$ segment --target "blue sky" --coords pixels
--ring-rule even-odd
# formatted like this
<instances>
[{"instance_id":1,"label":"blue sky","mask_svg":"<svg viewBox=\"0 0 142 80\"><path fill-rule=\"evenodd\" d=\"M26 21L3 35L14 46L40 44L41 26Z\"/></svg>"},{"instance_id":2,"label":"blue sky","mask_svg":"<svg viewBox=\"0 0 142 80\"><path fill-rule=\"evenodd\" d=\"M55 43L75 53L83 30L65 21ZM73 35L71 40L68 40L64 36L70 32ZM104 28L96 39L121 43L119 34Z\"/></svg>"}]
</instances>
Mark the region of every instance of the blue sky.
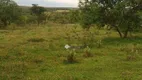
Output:
<instances>
[{"instance_id":1,"label":"blue sky","mask_svg":"<svg viewBox=\"0 0 142 80\"><path fill-rule=\"evenodd\" d=\"M15 0L14 1L18 3L16 4L22 5L31 6L31 4L39 4L40 6L51 7L77 7L78 5L78 1L80 0Z\"/></svg>"}]
</instances>

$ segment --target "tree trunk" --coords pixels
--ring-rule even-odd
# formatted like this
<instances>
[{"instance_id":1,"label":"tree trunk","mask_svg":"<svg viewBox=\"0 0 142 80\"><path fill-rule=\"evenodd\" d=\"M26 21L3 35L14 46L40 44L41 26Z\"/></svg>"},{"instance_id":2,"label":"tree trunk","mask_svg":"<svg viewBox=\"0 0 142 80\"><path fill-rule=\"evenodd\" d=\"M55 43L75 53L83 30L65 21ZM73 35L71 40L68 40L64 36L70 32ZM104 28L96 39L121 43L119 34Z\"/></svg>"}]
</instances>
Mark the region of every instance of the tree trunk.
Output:
<instances>
[{"instance_id":1,"label":"tree trunk","mask_svg":"<svg viewBox=\"0 0 142 80\"><path fill-rule=\"evenodd\" d=\"M127 38L128 37L128 33L130 29L130 27L127 27L129 28L125 31L124 36L123 38Z\"/></svg>"},{"instance_id":2,"label":"tree trunk","mask_svg":"<svg viewBox=\"0 0 142 80\"><path fill-rule=\"evenodd\" d=\"M5 28L8 24L7 21L3 21L4 26Z\"/></svg>"},{"instance_id":3,"label":"tree trunk","mask_svg":"<svg viewBox=\"0 0 142 80\"><path fill-rule=\"evenodd\" d=\"M128 31L129 33L128 29L126 32L125 30L124 37L122 38L127 38L128 36Z\"/></svg>"},{"instance_id":4,"label":"tree trunk","mask_svg":"<svg viewBox=\"0 0 142 80\"><path fill-rule=\"evenodd\" d=\"M123 35L120 30L117 26L113 26L115 27L117 32L118 32L120 37L123 38Z\"/></svg>"}]
</instances>

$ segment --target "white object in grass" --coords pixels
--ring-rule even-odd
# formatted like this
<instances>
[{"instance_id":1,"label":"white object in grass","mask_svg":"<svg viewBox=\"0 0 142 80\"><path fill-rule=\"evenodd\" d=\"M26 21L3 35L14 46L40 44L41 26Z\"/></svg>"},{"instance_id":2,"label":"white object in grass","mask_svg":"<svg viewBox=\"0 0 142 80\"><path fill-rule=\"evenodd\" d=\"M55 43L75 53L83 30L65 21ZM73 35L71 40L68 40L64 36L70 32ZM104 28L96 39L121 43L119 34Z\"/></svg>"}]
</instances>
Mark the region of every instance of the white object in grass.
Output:
<instances>
[{"instance_id":1,"label":"white object in grass","mask_svg":"<svg viewBox=\"0 0 142 80\"><path fill-rule=\"evenodd\" d=\"M65 46L65 49L67 49L71 48L71 45L70 47L67 43Z\"/></svg>"}]
</instances>

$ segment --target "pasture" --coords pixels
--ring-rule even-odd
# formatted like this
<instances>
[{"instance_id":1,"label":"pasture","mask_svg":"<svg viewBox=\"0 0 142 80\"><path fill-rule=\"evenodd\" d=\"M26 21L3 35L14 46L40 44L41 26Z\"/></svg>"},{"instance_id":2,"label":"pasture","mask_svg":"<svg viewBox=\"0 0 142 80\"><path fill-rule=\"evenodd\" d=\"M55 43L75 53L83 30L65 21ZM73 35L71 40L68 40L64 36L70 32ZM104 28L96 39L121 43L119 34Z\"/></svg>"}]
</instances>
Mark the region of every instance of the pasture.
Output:
<instances>
[{"instance_id":1,"label":"pasture","mask_svg":"<svg viewBox=\"0 0 142 80\"><path fill-rule=\"evenodd\" d=\"M127 38L125 39L119 38L119 36L114 30L108 31L105 29L99 29L95 27L91 28L88 31L81 28L81 26L72 24L48 24L46 25L42 25L38 27L34 25L23 27L14 27L0 30L0 80L142 80L142 33L137 33L133 34L134 38ZM89 48L89 53L93 56L89 56L83 57L86 53L85 48L86 46L83 48L76 49L74 54L75 62L71 63L66 60L72 50L68 50L63 47L67 44L73 46L81 46L86 43Z\"/></svg>"}]
</instances>

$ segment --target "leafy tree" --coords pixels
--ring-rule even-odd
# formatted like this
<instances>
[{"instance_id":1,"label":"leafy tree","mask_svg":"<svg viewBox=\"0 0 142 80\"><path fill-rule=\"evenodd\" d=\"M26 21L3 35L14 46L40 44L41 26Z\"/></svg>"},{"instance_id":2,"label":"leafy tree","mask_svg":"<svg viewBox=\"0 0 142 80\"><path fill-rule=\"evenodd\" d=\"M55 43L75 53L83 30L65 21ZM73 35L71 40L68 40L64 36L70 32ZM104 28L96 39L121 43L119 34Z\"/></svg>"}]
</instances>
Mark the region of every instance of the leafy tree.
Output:
<instances>
[{"instance_id":1,"label":"leafy tree","mask_svg":"<svg viewBox=\"0 0 142 80\"><path fill-rule=\"evenodd\" d=\"M82 14L81 24L87 28L92 24L97 24L95 25L102 26L107 25L111 27L112 28L113 28L119 33L120 37L126 38L127 36L128 38L128 33L131 32L140 27L142 19L141 21L141 19L140 15L137 13L140 12L142 9L142 0L80 0L79 6Z\"/></svg>"},{"instance_id":2,"label":"leafy tree","mask_svg":"<svg viewBox=\"0 0 142 80\"><path fill-rule=\"evenodd\" d=\"M43 7L38 6L38 4L31 4L33 5L31 9L31 11L37 18L38 26L44 19L45 21L45 17L42 16L44 16L44 12L47 10Z\"/></svg>"},{"instance_id":3,"label":"leafy tree","mask_svg":"<svg viewBox=\"0 0 142 80\"><path fill-rule=\"evenodd\" d=\"M18 18L20 14L20 10L17 4L12 0L0 0L0 21L4 27L8 25L12 22L16 21Z\"/></svg>"}]
</instances>

